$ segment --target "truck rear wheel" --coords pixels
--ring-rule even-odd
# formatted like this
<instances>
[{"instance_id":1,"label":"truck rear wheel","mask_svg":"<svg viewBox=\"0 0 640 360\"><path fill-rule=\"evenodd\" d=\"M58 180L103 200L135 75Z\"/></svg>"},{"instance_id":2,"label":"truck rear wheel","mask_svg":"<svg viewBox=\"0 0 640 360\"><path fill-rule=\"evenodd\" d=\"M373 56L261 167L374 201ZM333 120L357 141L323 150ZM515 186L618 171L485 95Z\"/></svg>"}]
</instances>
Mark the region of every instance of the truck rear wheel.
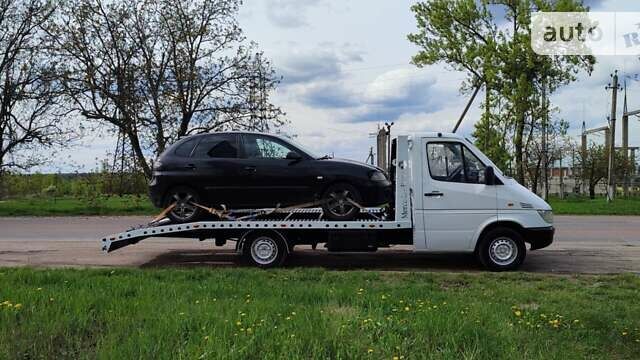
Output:
<instances>
[{"instance_id":1,"label":"truck rear wheel","mask_svg":"<svg viewBox=\"0 0 640 360\"><path fill-rule=\"evenodd\" d=\"M495 228L484 235L477 249L477 255L481 263L487 268L492 271L507 271L514 270L520 267L526 256L526 248L525 243L521 235L515 230L508 228Z\"/></svg>"},{"instance_id":2,"label":"truck rear wheel","mask_svg":"<svg viewBox=\"0 0 640 360\"><path fill-rule=\"evenodd\" d=\"M243 249L243 255L246 260L253 265L262 268L274 268L282 265L286 259L289 251L287 243L285 239L280 233L270 231L266 232L257 232L249 233L244 240Z\"/></svg>"}]
</instances>

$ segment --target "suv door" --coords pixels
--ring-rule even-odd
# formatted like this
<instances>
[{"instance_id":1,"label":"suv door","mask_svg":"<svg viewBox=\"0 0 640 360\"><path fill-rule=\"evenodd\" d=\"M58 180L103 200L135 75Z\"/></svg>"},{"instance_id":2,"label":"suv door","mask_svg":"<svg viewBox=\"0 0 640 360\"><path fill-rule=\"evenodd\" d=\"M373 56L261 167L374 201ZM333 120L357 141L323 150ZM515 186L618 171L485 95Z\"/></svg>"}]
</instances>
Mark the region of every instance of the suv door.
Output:
<instances>
[{"instance_id":1,"label":"suv door","mask_svg":"<svg viewBox=\"0 0 640 360\"><path fill-rule=\"evenodd\" d=\"M464 251L473 250L472 240L479 227L490 219L497 217L497 195L496 186L485 185L484 172L486 165L482 163L464 143L457 141L429 141L423 138L422 143L423 160L422 169L422 181L423 193L422 210L424 219L426 238L426 249L433 251Z\"/></svg>"},{"instance_id":2,"label":"suv door","mask_svg":"<svg viewBox=\"0 0 640 360\"><path fill-rule=\"evenodd\" d=\"M254 207L272 207L277 205L286 206L304 203L312 200L313 196L308 176L310 160L304 158L297 160L287 159L287 155L291 152L295 152L303 156L293 147L277 138L266 135L256 134L242 134L243 154L242 159L244 175L242 179L247 199Z\"/></svg>"},{"instance_id":3,"label":"suv door","mask_svg":"<svg viewBox=\"0 0 640 360\"><path fill-rule=\"evenodd\" d=\"M194 171L199 179L200 187L204 190L202 195L206 198L207 203L217 207L222 204L229 206L233 206L239 196L242 196L242 190L238 183L241 176L241 165L238 158L239 154L238 134L211 134L203 137L194 150L192 156L192 160Z\"/></svg>"}]
</instances>

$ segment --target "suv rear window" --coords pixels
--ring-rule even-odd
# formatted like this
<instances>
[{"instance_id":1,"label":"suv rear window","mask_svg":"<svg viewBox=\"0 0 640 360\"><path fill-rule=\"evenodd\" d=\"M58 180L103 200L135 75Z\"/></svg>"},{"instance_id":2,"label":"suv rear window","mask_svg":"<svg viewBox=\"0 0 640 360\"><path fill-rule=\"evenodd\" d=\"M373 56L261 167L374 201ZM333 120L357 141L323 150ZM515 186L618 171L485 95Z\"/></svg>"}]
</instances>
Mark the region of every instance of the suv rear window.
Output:
<instances>
[{"instance_id":1,"label":"suv rear window","mask_svg":"<svg viewBox=\"0 0 640 360\"><path fill-rule=\"evenodd\" d=\"M197 141L197 138L192 138L179 145L176 149L174 153L178 156L183 157L189 157Z\"/></svg>"}]
</instances>

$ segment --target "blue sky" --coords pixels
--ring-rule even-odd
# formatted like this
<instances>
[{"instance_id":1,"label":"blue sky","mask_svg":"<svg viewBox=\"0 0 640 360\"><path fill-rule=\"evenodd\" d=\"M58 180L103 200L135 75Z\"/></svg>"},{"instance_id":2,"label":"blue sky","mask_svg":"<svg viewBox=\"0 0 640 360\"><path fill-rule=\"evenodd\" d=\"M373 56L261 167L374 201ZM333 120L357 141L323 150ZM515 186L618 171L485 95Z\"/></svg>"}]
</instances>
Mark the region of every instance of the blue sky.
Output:
<instances>
[{"instance_id":1,"label":"blue sky","mask_svg":"<svg viewBox=\"0 0 640 360\"><path fill-rule=\"evenodd\" d=\"M418 69L409 62L418 49L406 40L407 35L415 30L415 21L408 7L416 1L398 0L246 0L238 17L248 39L257 42L266 55L272 59L278 73L284 79L271 99L285 110L291 123L287 131L299 135L297 140L318 152L364 161L373 142L369 135L382 123L393 120L397 132L422 131L451 131L469 96L460 94L458 90L464 75L447 69L443 64ZM553 104L561 109L558 115L571 123L570 133L578 135L583 118L589 127L604 125L611 97L604 88L612 71L618 68L623 76L640 73L640 60L636 57L600 57L591 78L582 73L578 82L563 88L552 96ZM85 140L85 145L70 151L61 152L61 156L89 169L115 145L115 140L107 136ZM640 11L640 2L624 0L587 1L594 11ZM469 136L480 114L478 100L467 116L460 132ZM629 101L631 109L640 108L640 82L629 85ZM630 144L640 146L640 121L632 119L630 130ZM61 164L51 164L43 170L56 170ZM621 131L618 126L618 144Z\"/></svg>"}]
</instances>

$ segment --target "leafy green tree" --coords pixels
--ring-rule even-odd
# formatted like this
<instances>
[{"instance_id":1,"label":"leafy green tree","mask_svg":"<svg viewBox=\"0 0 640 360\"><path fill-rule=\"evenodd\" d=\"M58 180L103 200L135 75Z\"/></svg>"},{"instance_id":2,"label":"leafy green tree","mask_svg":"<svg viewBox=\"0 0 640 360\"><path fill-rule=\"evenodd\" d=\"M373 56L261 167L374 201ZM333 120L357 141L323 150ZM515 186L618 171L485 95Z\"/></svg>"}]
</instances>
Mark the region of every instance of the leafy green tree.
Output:
<instances>
[{"instance_id":1,"label":"leafy green tree","mask_svg":"<svg viewBox=\"0 0 640 360\"><path fill-rule=\"evenodd\" d=\"M532 11L587 11L580 1L574 0L555 1L551 0L427 0L411 6L416 18L418 31L408 36L409 40L421 48L413 58L413 63L420 67L442 62L448 64L452 69L465 72L468 76L461 88L463 92L479 82L485 86L484 118L490 119L491 99L496 97L505 100L504 112L498 117L500 125L486 120L480 125L498 128L505 126L510 130L503 135L512 140L517 180L524 184L526 174L525 157L528 135L549 113L549 107L539 108L540 96L544 87L549 95L560 87L576 80L576 75L582 71L591 72L596 59L589 56L564 56L550 57L537 55L531 48L529 27ZM498 9L503 11L508 26L498 26L493 14ZM487 134L495 130L487 129Z\"/></svg>"},{"instance_id":2,"label":"leafy green tree","mask_svg":"<svg viewBox=\"0 0 640 360\"><path fill-rule=\"evenodd\" d=\"M500 132L493 123L492 118L483 115L480 121L474 125L474 131L472 135L475 140L475 145L497 165L502 171L508 171L511 160L511 156L508 148L505 142L505 138L504 133Z\"/></svg>"}]
</instances>

